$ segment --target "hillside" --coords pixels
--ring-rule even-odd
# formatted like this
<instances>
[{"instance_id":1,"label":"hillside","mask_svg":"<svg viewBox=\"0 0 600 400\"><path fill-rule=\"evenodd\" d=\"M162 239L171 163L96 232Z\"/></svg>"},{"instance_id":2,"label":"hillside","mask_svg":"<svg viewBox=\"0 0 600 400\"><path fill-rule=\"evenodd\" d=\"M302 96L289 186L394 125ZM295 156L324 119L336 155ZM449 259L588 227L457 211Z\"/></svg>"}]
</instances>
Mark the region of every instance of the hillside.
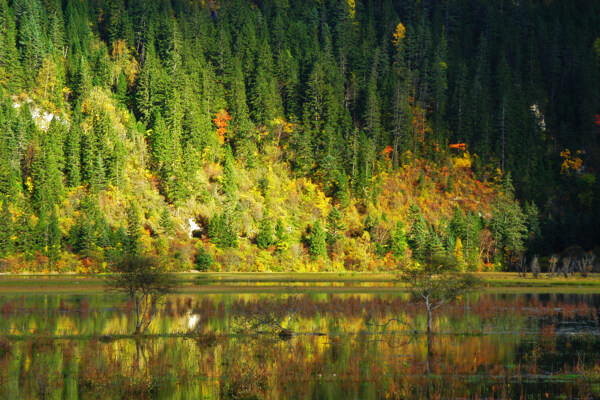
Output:
<instances>
[{"instance_id":1,"label":"hillside","mask_svg":"<svg viewBox=\"0 0 600 400\"><path fill-rule=\"evenodd\" d=\"M251 271L387 271L422 260L427 253L440 252L454 255L466 270L499 270L510 267L520 256L549 255L576 244L589 251L599 244L600 184L596 178L600 105L600 11L596 2L475 1L469 6L462 2L319 1L112 1L0 0L0 193L1 197L0 270L106 272L123 253L156 253L172 270ZM190 218L199 228L190 236ZM574 12L581 6L590 12Z\"/></svg>"}]
</instances>

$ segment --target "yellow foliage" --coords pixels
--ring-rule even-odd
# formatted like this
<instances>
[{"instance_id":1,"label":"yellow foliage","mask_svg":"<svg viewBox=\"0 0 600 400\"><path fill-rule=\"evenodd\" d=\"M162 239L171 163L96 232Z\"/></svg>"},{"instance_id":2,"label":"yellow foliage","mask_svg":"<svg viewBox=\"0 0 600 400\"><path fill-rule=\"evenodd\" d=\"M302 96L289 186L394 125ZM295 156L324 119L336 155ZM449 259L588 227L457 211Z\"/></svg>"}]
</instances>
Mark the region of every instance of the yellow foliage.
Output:
<instances>
[{"instance_id":1,"label":"yellow foliage","mask_svg":"<svg viewBox=\"0 0 600 400\"><path fill-rule=\"evenodd\" d=\"M27 190L30 194L30 195L33 193L34 187L33 181L30 176L28 176L25 183Z\"/></svg>"},{"instance_id":2,"label":"yellow foliage","mask_svg":"<svg viewBox=\"0 0 600 400\"><path fill-rule=\"evenodd\" d=\"M469 153L465 151L460 157L454 157L453 160L453 165L455 169L463 169L467 170L471 168L472 164L472 157Z\"/></svg>"},{"instance_id":3,"label":"yellow foliage","mask_svg":"<svg viewBox=\"0 0 600 400\"><path fill-rule=\"evenodd\" d=\"M581 167L583 163L582 159L579 157L582 153L579 149L575 155L571 155L570 149L566 149L560 153L561 158L562 156L563 161L561 165L561 174L569 174L573 172L577 172Z\"/></svg>"},{"instance_id":4,"label":"yellow foliage","mask_svg":"<svg viewBox=\"0 0 600 400\"><path fill-rule=\"evenodd\" d=\"M396 30L393 35L393 39L392 41L395 46L398 47L400 46L405 36L406 29L402 23L400 21L397 26Z\"/></svg>"},{"instance_id":5,"label":"yellow foliage","mask_svg":"<svg viewBox=\"0 0 600 400\"><path fill-rule=\"evenodd\" d=\"M349 13L351 18L354 19L355 17L355 0L347 0L348 8Z\"/></svg>"},{"instance_id":6,"label":"yellow foliage","mask_svg":"<svg viewBox=\"0 0 600 400\"><path fill-rule=\"evenodd\" d=\"M37 90L38 95L42 96L44 100L52 96L56 89L59 84L57 77L57 66L51 56L46 56L44 59L36 80Z\"/></svg>"},{"instance_id":7,"label":"yellow foliage","mask_svg":"<svg viewBox=\"0 0 600 400\"><path fill-rule=\"evenodd\" d=\"M454 251L454 255L457 261L461 268L464 268L465 264L463 249L463 244L461 239L457 237L455 244Z\"/></svg>"}]
</instances>

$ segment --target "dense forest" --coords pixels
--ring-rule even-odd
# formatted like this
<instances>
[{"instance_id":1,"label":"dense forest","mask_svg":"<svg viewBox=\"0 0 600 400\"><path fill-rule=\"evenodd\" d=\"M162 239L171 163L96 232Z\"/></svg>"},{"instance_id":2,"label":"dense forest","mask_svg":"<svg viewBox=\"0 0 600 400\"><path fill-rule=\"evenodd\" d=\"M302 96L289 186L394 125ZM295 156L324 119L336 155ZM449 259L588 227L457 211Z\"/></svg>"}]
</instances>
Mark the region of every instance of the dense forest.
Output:
<instances>
[{"instance_id":1,"label":"dense forest","mask_svg":"<svg viewBox=\"0 0 600 400\"><path fill-rule=\"evenodd\" d=\"M405 0L264 0L157 0L0 0L0 270L103 272L123 253L156 253L172 270L283 271L389 270L419 262L429 253L452 253L466 270L497 270L510 268L519 257L541 255L541 260L575 246L599 253L600 187L595 171L600 167L600 2L593 0Z\"/></svg>"}]
</instances>

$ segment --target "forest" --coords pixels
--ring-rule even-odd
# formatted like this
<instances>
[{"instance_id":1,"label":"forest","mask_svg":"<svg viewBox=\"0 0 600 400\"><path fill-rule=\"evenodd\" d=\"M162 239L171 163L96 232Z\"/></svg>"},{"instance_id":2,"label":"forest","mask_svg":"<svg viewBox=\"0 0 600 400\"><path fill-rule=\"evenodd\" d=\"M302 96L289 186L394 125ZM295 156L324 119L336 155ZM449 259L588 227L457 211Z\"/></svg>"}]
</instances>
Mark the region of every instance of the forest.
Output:
<instances>
[{"instance_id":1,"label":"forest","mask_svg":"<svg viewBox=\"0 0 600 400\"><path fill-rule=\"evenodd\" d=\"M520 259L539 257L544 269L553 255L600 251L600 185L596 172L600 165L600 2L593 0L298 0L77 0L0 0L0 272L106 272L125 254L155 254L171 271L388 271L420 263L428 253L452 254L465 271L498 271L514 269Z\"/></svg>"}]
</instances>

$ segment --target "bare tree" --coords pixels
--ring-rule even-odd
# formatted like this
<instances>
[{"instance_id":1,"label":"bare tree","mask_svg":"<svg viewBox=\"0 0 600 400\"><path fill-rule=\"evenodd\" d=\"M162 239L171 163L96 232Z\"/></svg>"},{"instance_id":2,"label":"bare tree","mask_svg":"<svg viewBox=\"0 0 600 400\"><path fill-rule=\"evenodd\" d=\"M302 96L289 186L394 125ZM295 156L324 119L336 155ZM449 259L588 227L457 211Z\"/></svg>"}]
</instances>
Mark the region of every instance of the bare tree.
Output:
<instances>
[{"instance_id":1,"label":"bare tree","mask_svg":"<svg viewBox=\"0 0 600 400\"><path fill-rule=\"evenodd\" d=\"M539 256L535 255L532 260L531 263L530 268L534 278L537 278L539 275L541 271L539 263L538 257Z\"/></svg>"},{"instance_id":2,"label":"bare tree","mask_svg":"<svg viewBox=\"0 0 600 400\"><path fill-rule=\"evenodd\" d=\"M595 257L595 255L587 253L586 253L577 261L579 272L581 273L582 277L587 277L587 276L593 269L593 264Z\"/></svg>"},{"instance_id":3,"label":"bare tree","mask_svg":"<svg viewBox=\"0 0 600 400\"><path fill-rule=\"evenodd\" d=\"M157 305L167 294L175 292L175 286L176 282L173 274L166 272L160 265L157 259L149 256L126 256L116 263L116 270L114 274L110 275L106 278L105 284L108 290L119 292L128 295L133 301L136 314L136 328L134 334L137 335L146 333L157 312Z\"/></svg>"},{"instance_id":4,"label":"bare tree","mask_svg":"<svg viewBox=\"0 0 600 400\"><path fill-rule=\"evenodd\" d=\"M521 254L518 259L517 262L517 268L518 276L521 277L526 278L527 272L527 259L525 255Z\"/></svg>"},{"instance_id":5,"label":"bare tree","mask_svg":"<svg viewBox=\"0 0 600 400\"><path fill-rule=\"evenodd\" d=\"M571 257L564 257L562 260L562 267L560 272L564 275L565 278L568 278L568 273L571 272L572 262L572 261Z\"/></svg>"},{"instance_id":6,"label":"bare tree","mask_svg":"<svg viewBox=\"0 0 600 400\"><path fill-rule=\"evenodd\" d=\"M557 268L557 266L559 259L556 255L552 255L549 260L549 272L550 272L552 277L556 274L558 273Z\"/></svg>"}]
</instances>

